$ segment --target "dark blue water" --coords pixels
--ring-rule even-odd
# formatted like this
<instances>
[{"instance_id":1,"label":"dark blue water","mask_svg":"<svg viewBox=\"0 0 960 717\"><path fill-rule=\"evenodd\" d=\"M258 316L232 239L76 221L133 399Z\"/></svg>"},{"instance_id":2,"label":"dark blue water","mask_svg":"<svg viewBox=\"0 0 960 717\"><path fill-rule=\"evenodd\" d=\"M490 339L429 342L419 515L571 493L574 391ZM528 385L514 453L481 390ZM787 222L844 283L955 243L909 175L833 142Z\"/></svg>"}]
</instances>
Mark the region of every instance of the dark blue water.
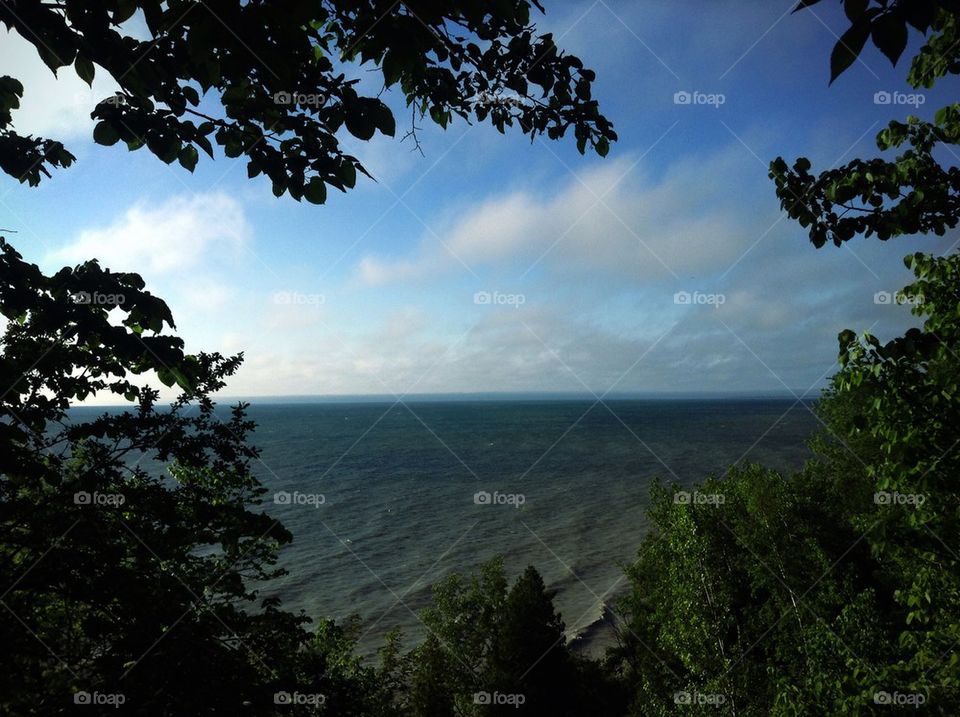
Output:
<instances>
[{"instance_id":1,"label":"dark blue water","mask_svg":"<svg viewBox=\"0 0 960 717\"><path fill-rule=\"evenodd\" d=\"M571 634L598 619L604 603L624 590L621 565L630 561L645 530L650 481L655 477L689 486L740 461L760 462L783 471L799 467L808 454L804 443L818 423L805 405L783 400L651 401L621 400L595 404L590 401L524 401L424 402L404 404L254 404L250 416L260 424L253 439L263 450L260 478L286 502L269 507L295 535L295 543L283 551L283 564L291 573L274 588L290 607L305 609L310 615L342 618L357 612L365 619L364 651L375 649L388 629L399 625L411 639L422 636L414 613L426 603L430 584L449 572L469 570L494 555L503 555L512 574L534 563L552 588Z\"/></svg>"}]
</instances>

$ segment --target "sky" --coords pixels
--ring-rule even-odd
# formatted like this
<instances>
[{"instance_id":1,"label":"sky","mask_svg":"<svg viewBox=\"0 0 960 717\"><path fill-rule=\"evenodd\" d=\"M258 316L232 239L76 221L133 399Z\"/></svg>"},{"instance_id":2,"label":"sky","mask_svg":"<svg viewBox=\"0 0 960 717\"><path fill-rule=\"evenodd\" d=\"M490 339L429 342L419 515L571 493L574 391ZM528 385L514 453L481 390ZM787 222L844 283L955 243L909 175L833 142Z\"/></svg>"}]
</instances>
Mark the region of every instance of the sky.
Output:
<instances>
[{"instance_id":1,"label":"sky","mask_svg":"<svg viewBox=\"0 0 960 717\"><path fill-rule=\"evenodd\" d=\"M632 393L768 393L812 397L836 370L837 334L845 327L890 338L916 322L906 307L876 302L877 292L894 292L911 280L901 258L914 251L947 252L960 238L955 231L942 238L862 239L817 250L779 207L767 166L772 158L806 156L822 169L876 153L875 136L887 121L915 113L927 119L950 99L946 82L907 105L876 104L876 92L908 92L906 59L895 68L872 46L830 87L829 53L846 24L837 2L790 14L795 2L546 2L537 26L598 73L593 93L620 136L605 159L577 154L572 136L553 142L459 121L445 131L426 120L419 124L422 155L401 139L410 121L401 96L389 93L383 99L398 110L398 137L344 142L374 176L347 194L332 192L323 207L274 197L265 178L247 179L244 160L202 158L195 173L159 162L151 153L94 145L89 112L114 86L101 72L90 89L65 67L56 79L23 40L0 30L3 72L20 78L27 90L14 128L63 141L79 160L33 189L7 178L0 185L0 226L22 254L49 272L94 257L113 270L139 272L151 291L167 300L189 351L245 352L245 363L223 391L224 396L383 395L508 392L573 392L599 396Z\"/></svg>"}]
</instances>

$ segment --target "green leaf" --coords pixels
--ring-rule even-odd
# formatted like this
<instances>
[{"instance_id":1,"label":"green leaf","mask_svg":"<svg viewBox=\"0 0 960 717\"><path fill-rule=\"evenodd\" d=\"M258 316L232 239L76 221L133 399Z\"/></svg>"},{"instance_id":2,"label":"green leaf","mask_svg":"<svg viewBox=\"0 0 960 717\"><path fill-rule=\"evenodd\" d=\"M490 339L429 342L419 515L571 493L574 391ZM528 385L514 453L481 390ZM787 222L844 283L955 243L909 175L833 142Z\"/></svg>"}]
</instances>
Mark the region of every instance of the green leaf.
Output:
<instances>
[{"instance_id":1,"label":"green leaf","mask_svg":"<svg viewBox=\"0 0 960 717\"><path fill-rule=\"evenodd\" d=\"M372 138L376 129L376 125L368 115L362 113L356 109L351 110L353 111L348 111L346 118L346 127L350 133L359 139L366 141Z\"/></svg>"},{"instance_id":2,"label":"green leaf","mask_svg":"<svg viewBox=\"0 0 960 717\"><path fill-rule=\"evenodd\" d=\"M191 105L196 106L200 103L200 98L199 94L196 89L190 86L185 86L181 89L184 96Z\"/></svg>"},{"instance_id":3,"label":"green leaf","mask_svg":"<svg viewBox=\"0 0 960 717\"><path fill-rule=\"evenodd\" d=\"M100 121L95 127L93 133L94 142L106 146L111 146L119 141L120 137L112 125L105 121Z\"/></svg>"},{"instance_id":4,"label":"green leaf","mask_svg":"<svg viewBox=\"0 0 960 717\"><path fill-rule=\"evenodd\" d=\"M350 161L345 161L340 164L337 170L337 175L346 187L353 188L356 184L357 175L355 166Z\"/></svg>"},{"instance_id":5,"label":"green leaf","mask_svg":"<svg viewBox=\"0 0 960 717\"><path fill-rule=\"evenodd\" d=\"M185 145L179 154L178 158L180 165L192 172L193 172L197 164L199 156L196 148L191 145Z\"/></svg>"},{"instance_id":6,"label":"green leaf","mask_svg":"<svg viewBox=\"0 0 960 717\"><path fill-rule=\"evenodd\" d=\"M908 38L906 22L893 13L887 13L874 22L872 34L873 42L890 61L895 66L906 46Z\"/></svg>"},{"instance_id":7,"label":"green leaf","mask_svg":"<svg viewBox=\"0 0 960 717\"><path fill-rule=\"evenodd\" d=\"M304 188L304 196L311 204L322 204L326 201L327 192L325 183L318 177L312 177Z\"/></svg>"},{"instance_id":8,"label":"green leaf","mask_svg":"<svg viewBox=\"0 0 960 717\"><path fill-rule=\"evenodd\" d=\"M116 5L116 9L113 16L113 23L117 25L124 23L133 16L138 8L136 0L117 0Z\"/></svg>"},{"instance_id":9,"label":"green leaf","mask_svg":"<svg viewBox=\"0 0 960 717\"><path fill-rule=\"evenodd\" d=\"M394 52L387 51L383 57L382 70L384 77L384 83L387 89L400 79L402 72L402 66Z\"/></svg>"},{"instance_id":10,"label":"green leaf","mask_svg":"<svg viewBox=\"0 0 960 717\"><path fill-rule=\"evenodd\" d=\"M195 143L201 147L204 151L211 159L214 158L212 145L207 137L203 136L199 136L194 139Z\"/></svg>"},{"instance_id":11,"label":"green leaf","mask_svg":"<svg viewBox=\"0 0 960 717\"><path fill-rule=\"evenodd\" d=\"M165 163L169 164L178 159L181 149L181 142L176 136L163 134L159 135L153 135L147 138L147 144L149 149L160 159Z\"/></svg>"},{"instance_id":12,"label":"green leaf","mask_svg":"<svg viewBox=\"0 0 960 717\"><path fill-rule=\"evenodd\" d=\"M844 10L848 19L854 22L865 12L869 4L869 0L844 0Z\"/></svg>"},{"instance_id":13,"label":"green leaf","mask_svg":"<svg viewBox=\"0 0 960 717\"><path fill-rule=\"evenodd\" d=\"M91 87L95 74L95 66L91 61L81 55L78 54L74 63L74 67L79 77Z\"/></svg>"},{"instance_id":14,"label":"green leaf","mask_svg":"<svg viewBox=\"0 0 960 717\"><path fill-rule=\"evenodd\" d=\"M862 50L870 33L870 22L863 20L852 25L843 35L833 48L830 60L831 76L830 81L831 85L838 76L844 72L857 58Z\"/></svg>"},{"instance_id":15,"label":"green leaf","mask_svg":"<svg viewBox=\"0 0 960 717\"><path fill-rule=\"evenodd\" d=\"M448 113L444 111L441 107L435 105L430 107L429 113L432 120L443 128L445 128L448 120Z\"/></svg>"},{"instance_id":16,"label":"green leaf","mask_svg":"<svg viewBox=\"0 0 960 717\"><path fill-rule=\"evenodd\" d=\"M396 130L396 122L393 114L387 106L381 103L379 107L376 111L376 115L375 119L377 127L382 134L393 137Z\"/></svg>"},{"instance_id":17,"label":"green leaf","mask_svg":"<svg viewBox=\"0 0 960 717\"><path fill-rule=\"evenodd\" d=\"M177 367L171 367L170 372L178 386L186 390L191 390L193 387L193 383L187 375Z\"/></svg>"}]
</instances>

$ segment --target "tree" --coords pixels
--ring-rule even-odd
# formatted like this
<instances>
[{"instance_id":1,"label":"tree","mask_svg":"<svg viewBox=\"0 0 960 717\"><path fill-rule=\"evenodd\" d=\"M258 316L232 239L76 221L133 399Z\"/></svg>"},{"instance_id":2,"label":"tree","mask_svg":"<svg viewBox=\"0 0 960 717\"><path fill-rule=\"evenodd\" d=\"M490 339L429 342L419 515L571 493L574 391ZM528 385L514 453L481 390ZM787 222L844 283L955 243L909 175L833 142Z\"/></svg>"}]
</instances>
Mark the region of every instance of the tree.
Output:
<instances>
[{"instance_id":1,"label":"tree","mask_svg":"<svg viewBox=\"0 0 960 717\"><path fill-rule=\"evenodd\" d=\"M939 148L960 144L960 106L955 103L936 111L933 123L911 116L904 122L893 121L875 138L880 151L907 148L892 160L880 158L854 160L841 167L814 175L808 158L798 158L791 167L780 156L769 165L782 208L803 227L808 228L809 238L819 248L829 241L838 246L858 235L883 239L918 233L942 234L956 226L960 215L960 169L939 162ZM927 2L845 0L844 6L852 25L835 46L831 59L831 78L835 78L854 62L869 37L894 64L906 46L909 25L927 36L925 44L913 59L907 80L915 88L932 87L937 80L960 72L960 4L951 0L931 0ZM818 0L803 0L799 7L813 6Z\"/></svg>"},{"instance_id":2,"label":"tree","mask_svg":"<svg viewBox=\"0 0 960 717\"><path fill-rule=\"evenodd\" d=\"M917 253L905 260L918 279L900 293L916 301L912 312L925 318L922 328L909 329L905 335L883 343L869 333L859 338L850 330L840 334L842 370L835 376L832 402L856 406L846 421L832 425L838 435L866 442L876 449L858 456L873 492L850 519L879 561L897 620L899 653L884 669L885 681L927 696L929 704L945 711L955 699L960 673L960 657L955 650L960 637L960 559L949 541L960 532L960 492L955 481L960 462L956 449L960 439L957 354L960 350L960 254L936 258Z\"/></svg>"},{"instance_id":3,"label":"tree","mask_svg":"<svg viewBox=\"0 0 960 717\"><path fill-rule=\"evenodd\" d=\"M259 452L245 443L252 426L241 403L222 418L210 397L238 367L242 357L184 353L182 340L163 332L175 324L166 303L146 291L139 275L106 271L93 261L46 276L0 239L0 309L7 323L0 342L0 383L9 388L0 397L0 580L3 586L0 637L4 645L0 703L4 714L64 714L86 698L98 713L115 713L117 701L136 714L235 714L253 706L258 714L273 714L277 694L284 691L335 696L340 714L389 714L355 706L384 702L370 686L370 672L344 660L344 641L330 626L308 634L305 616L282 611L276 599L262 599L250 583L279 576L275 563L278 548L292 539L282 525L259 508L265 490L251 473ZM73 402L96 393L135 403L134 411L105 411L91 421L77 421L68 410ZM170 407L158 406L158 391L140 386L137 377L155 377L180 392Z\"/></svg>"},{"instance_id":4,"label":"tree","mask_svg":"<svg viewBox=\"0 0 960 717\"><path fill-rule=\"evenodd\" d=\"M507 584L502 559L496 558L481 565L477 573L466 578L454 572L432 587L432 604L421 612L421 619L430 636L413 652L415 680L413 684L414 714L425 715L480 714L474 695L484 689L493 639L507 594Z\"/></svg>"},{"instance_id":5,"label":"tree","mask_svg":"<svg viewBox=\"0 0 960 717\"><path fill-rule=\"evenodd\" d=\"M571 715L581 713L577 700L574 664L566 647L565 626L552 601L552 595L547 592L541 576L533 566L529 566L513 585L504 603L502 616L499 620L491 651L488 681L491 692L507 696L522 696L523 702L518 706L507 702L491 705L490 714Z\"/></svg>"},{"instance_id":6,"label":"tree","mask_svg":"<svg viewBox=\"0 0 960 717\"><path fill-rule=\"evenodd\" d=\"M828 452L834 484L848 488L846 521L861 535L876 562L875 579L895 648L875 665L875 682L921 697L931 712L948 714L955 706L960 660L955 649L960 638L960 563L956 552L942 536L957 534L960 518L960 492L956 487L958 428L957 314L960 303L960 256L935 257L918 253L904 259L917 281L896 294L896 304L909 303L923 325L885 343L868 333L860 337L848 329L839 335L841 368L820 408L831 435L820 443ZM880 150L906 149L893 159L854 160L843 167L813 176L809 160L800 157L790 169L781 157L770 165L782 207L805 228L817 248L830 241L838 246L856 236L888 238L921 233L941 235L958 225L960 169L939 160L960 138L960 105L955 103L937 110L932 123L910 115L905 122L892 121L876 138ZM908 24L926 35L925 44L912 60L907 80L915 88L929 88L943 78L960 73L960 5L954 2L848 2L843 4L852 23L830 58L833 79L856 59L868 37L895 64L907 44Z\"/></svg>"},{"instance_id":7,"label":"tree","mask_svg":"<svg viewBox=\"0 0 960 717\"><path fill-rule=\"evenodd\" d=\"M863 677L886 646L884 626L877 596L869 581L872 567L868 551L856 548L854 528L845 522L843 486L832 485L810 469L787 479L760 466L734 467L724 478L711 478L690 492L655 485L650 516L653 527L627 572L632 588L622 606L626 620L621 646L615 651L634 697L631 715L673 714L677 709L707 710L734 715L800 714L852 714L869 711L873 692Z\"/></svg>"},{"instance_id":8,"label":"tree","mask_svg":"<svg viewBox=\"0 0 960 717\"><path fill-rule=\"evenodd\" d=\"M244 503L262 494L249 475L248 460L256 454L242 444L249 427L241 407L225 425L215 417L208 393L219 388L240 362L217 355L185 356L180 340L159 333L174 322L165 304L144 290L139 276L106 272L93 262L46 277L3 242L0 269L0 306L7 321L0 370L4 387L2 434L2 572L5 588L4 604L22 623L3 621L8 656L17 668L3 671L9 681L3 694L20 712L46 692L38 712L66 709L72 691L112 685L144 655L140 674L134 668L124 689L134 688L147 670L174 705L183 692L223 699L218 690L172 689L173 680L205 679L204 665L233 638L223 627L234 618L231 601L250 597L239 578L245 571L265 577L272 548L290 536L266 517L247 511ZM69 421L69 404L101 390L138 403L137 414L109 415L82 424ZM170 412L156 409L157 392L135 386L131 375L148 373L179 384L183 392ZM161 476L149 476L139 462L128 465L127 456L172 462L174 489ZM182 614L184 623L148 655L143 654ZM108 321L108 309L116 306L123 317L118 326ZM189 401L200 401L197 416L185 417ZM194 554L200 545L214 550L203 557ZM249 671L233 665L239 678L249 677ZM189 610L195 600L200 612Z\"/></svg>"},{"instance_id":9,"label":"tree","mask_svg":"<svg viewBox=\"0 0 960 717\"><path fill-rule=\"evenodd\" d=\"M481 565L477 573L466 578L458 574L448 576L434 586L432 603L420 614L429 634L408 656L410 680L407 699L409 713L422 717L449 717L455 715L542 715L617 714L617 690L604 694L609 685L598 664L573 658L565 641L564 624L539 573L531 565L517 579L509 590L501 557Z\"/></svg>"},{"instance_id":10,"label":"tree","mask_svg":"<svg viewBox=\"0 0 960 717\"><path fill-rule=\"evenodd\" d=\"M455 687L448 679L451 673L450 666L450 655L446 653L443 646L435 635L431 634L411 653L411 679L409 687L409 705L411 714L421 717L447 717L456 714Z\"/></svg>"},{"instance_id":11,"label":"tree","mask_svg":"<svg viewBox=\"0 0 960 717\"><path fill-rule=\"evenodd\" d=\"M121 90L93 107L95 141L109 146L122 141L131 151L145 146L167 164L177 161L192 172L201 151L213 158L215 142L227 157L246 156L249 176L268 175L275 193L322 204L329 186L346 192L364 169L356 158L344 153L337 135L341 128L363 141L378 133L394 136L397 120L380 98L360 95L354 75L364 65L379 68L385 89L398 85L414 118L426 116L444 128L456 117L490 122L501 131L516 123L526 135L559 138L572 128L581 154L589 146L603 156L617 136L590 93L595 73L557 47L550 34L538 35L530 20L531 8L543 9L537 0L480 1L377 0L276 3L229 0L118 0L51 2L25 0L0 6L0 22L29 41L51 71L70 65L89 83L98 71L109 73ZM14 77L0 77L0 169L34 186L54 167L70 166L74 158L59 141L17 135L10 110L17 108L24 88ZM143 20L146 38L133 30Z\"/></svg>"}]
</instances>

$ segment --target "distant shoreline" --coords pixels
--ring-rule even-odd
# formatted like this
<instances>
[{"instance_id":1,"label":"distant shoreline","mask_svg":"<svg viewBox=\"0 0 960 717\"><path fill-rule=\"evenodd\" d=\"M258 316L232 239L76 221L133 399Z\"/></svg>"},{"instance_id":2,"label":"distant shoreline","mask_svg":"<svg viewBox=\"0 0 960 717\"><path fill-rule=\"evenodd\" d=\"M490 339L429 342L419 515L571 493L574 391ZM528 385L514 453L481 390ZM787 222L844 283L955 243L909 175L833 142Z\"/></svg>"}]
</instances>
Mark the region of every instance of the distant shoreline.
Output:
<instances>
[{"instance_id":1,"label":"distant shoreline","mask_svg":"<svg viewBox=\"0 0 960 717\"><path fill-rule=\"evenodd\" d=\"M787 393L766 393L694 394L680 393L658 394L623 394L598 397L590 394L557 394L551 393L533 394L489 393L465 394L415 394L395 396L389 394L353 395L258 396L214 396L215 400L222 405L231 405L242 402L256 406L365 405L388 405L402 402L407 404L442 403L549 403L572 402L627 402L676 403L699 402L725 403L775 401L811 404L820 398L818 394L804 396L802 391L794 395ZM130 408L134 403L100 403L92 402L71 406L71 408Z\"/></svg>"},{"instance_id":2,"label":"distant shoreline","mask_svg":"<svg viewBox=\"0 0 960 717\"><path fill-rule=\"evenodd\" d=\"M389 394L280 395L246 396L218 396L218 400L243 401L278 404L289 403L306 404L319 403L391 403L400 400L407 402L435 402L486 401L509 402L544 401L595 401L599 399L606 401L724 401L755 400L797 400L797 396L803 396L804 389L793 393L782 391L730 392L627 392L595 395L587 392L488 392L466 393L433 393L397 395ZM816 400L819 395L812 395L801 400Z\"/></svg>"}]
</instances>

